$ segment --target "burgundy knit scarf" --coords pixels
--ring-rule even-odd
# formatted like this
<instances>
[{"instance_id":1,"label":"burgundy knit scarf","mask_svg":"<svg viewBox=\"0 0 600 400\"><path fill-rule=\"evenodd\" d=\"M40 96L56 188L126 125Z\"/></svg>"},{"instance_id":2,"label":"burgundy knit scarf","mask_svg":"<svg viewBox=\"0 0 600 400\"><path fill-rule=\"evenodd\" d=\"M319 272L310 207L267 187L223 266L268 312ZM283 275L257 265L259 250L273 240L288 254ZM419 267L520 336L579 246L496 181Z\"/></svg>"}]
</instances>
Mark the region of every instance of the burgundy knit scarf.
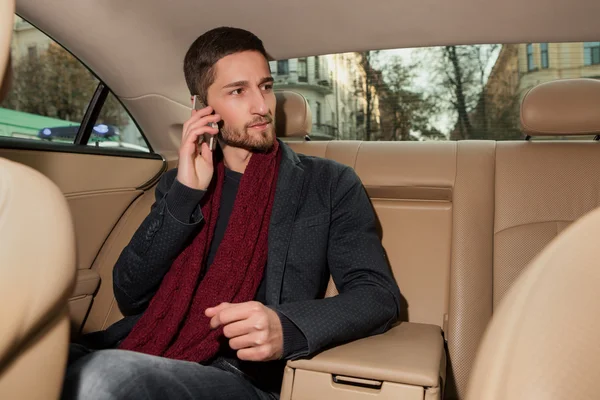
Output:
<instances>
[{"instance_id":1,"label":"burgundy knit scarf","mask_svg":"<svg viewBox=\"0 0 600 400\"><path fill-rule=\"evenodd\" d=\"M212 358L219 351L222 327L211 331L205 309L216 306L222 302L239 303L253 300L262 279L268 251L268 230L277 180L280 157L279 145L276 140L270 152L253 154L242 178L225 233L213 261L204 278L200 280L201 272L205 267L218 216L225 172L223 161L218 161L216 167L216 178L204 197L202 211L205 219L203 227L188 247L176 258L150 303L148 308L119 348L175 359L202 362Z\"/></svg>"}]
</instances>

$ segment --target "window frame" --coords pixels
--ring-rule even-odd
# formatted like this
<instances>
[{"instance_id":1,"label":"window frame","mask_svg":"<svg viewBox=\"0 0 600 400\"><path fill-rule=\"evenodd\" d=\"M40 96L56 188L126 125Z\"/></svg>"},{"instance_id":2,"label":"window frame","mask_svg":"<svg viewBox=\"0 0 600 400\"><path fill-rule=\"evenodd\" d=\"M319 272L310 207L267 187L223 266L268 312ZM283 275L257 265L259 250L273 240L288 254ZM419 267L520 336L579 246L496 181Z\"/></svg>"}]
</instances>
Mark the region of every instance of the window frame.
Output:
<instances>
[{"instance_id":1,"label":"window frame","mask_svg":"<svg viewBox=\"0 0 600 400\"><path fill-rule=\"evenodd\" d=\"M535 55L533 45L533 43L527 43L526 46L527 67L528 72L534 71L538 68L535 65Z\"/></svg>"},{"instance_id":2,"label":"window frame","mask_svg":"<svg viewBox=\"0 0 600 400\"><path fill-rule=\"evenodd\" d=\"M322 107L321 102L317 101L316 102L316 126L320 128L322 124Z\"/></svg>"},{"instance_id":3,"label":"window frame","mask_svg":"<svg viewBox=\"0 0 600 400\"><path fill-rule=\"evenodd\" d=\"M277 60L277 75L280 75L285 76L289 75L289 60L285 59L286 60ZM285 69L285 73L281 71L284 69ZM285 64L285 67L281 67L284 66Z\"/></svg>"},{"instance_id":4,"label":"window frame","mask_svg":"<svg viewBox=\"0 0 600 400\"><path fill-rule=\"evenodd\" d=\"M584 66L600 65L600 42L583 42L584 52ZM594 62L594 54L596 54L596 62Z\"/></svg>"},{"instance_id":5,"label":"window frame","mask_svg":"<svg viewBox=\"0 0 600 400\"><path fill-rule=\"evenodd\" d=\"M305 58L298 58L297 63L297 67L298 81L303 83L307 83L308 81L308 63L307 58L303 57Z\"/></svg>"}]
</instances>

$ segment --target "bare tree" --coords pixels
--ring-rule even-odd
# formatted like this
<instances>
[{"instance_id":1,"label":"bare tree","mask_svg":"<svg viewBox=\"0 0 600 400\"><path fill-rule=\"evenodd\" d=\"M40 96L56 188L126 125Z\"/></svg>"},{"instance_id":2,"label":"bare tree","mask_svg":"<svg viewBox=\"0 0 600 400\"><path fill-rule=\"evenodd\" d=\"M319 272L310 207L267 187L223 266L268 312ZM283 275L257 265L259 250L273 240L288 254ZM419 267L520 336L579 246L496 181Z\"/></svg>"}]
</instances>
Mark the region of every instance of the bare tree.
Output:
<instances>
[{"instance_id":1,"label":"bare tree","mask_svg":"<svg viewBox=\"0 0 600 400\"><path fill-rule=\"evenodd\" d=\"M384 85L378 88L382 125L385 124L387 133L384 137L385 140L399 140L404 141L417 140L419 136L430 134L437 136L438 132L431 128L429 120L435 112L435 105L423 94L413 90L414 72L414 66L405 66L400 58L394 57L383 67Z\"/></svg>"},{"instance_id":2,"label":"bare tree","mask_svg":"<svg viewBox=\"0 0 600 400\"><path fill-rule=\"evenodd\" d=\"M374 95L377 90L377 85L380 81L378 72L373 66L373 62L379 51L368 51L358 53L360 60L360 65L364 73L365 78L363 83L356 86L356 95L363 98L366 104L365 117L365 140L371 140L373 129L374 104L375 97Z\"/></svg>"},{"instance_id":3,"label":"bare tree","mask_svg":"<svg viewBox=\"0 0 600 400\"><path fill-rule=\"evenodd\" d=\"M425 50L427 66L431 69L434 84L437 88L435 97L440 109L453 113L456 122L455 127L451 134L450 139L462 139L491 138L489 128L495 125L490 113L489 97L486 93L486 88L488 76L487 71L491 62L500 48L498 45L470 45L468 46L448 46ZM500 104L496 101L492 107L496 107Z\"/></svg>"}]
</instances>

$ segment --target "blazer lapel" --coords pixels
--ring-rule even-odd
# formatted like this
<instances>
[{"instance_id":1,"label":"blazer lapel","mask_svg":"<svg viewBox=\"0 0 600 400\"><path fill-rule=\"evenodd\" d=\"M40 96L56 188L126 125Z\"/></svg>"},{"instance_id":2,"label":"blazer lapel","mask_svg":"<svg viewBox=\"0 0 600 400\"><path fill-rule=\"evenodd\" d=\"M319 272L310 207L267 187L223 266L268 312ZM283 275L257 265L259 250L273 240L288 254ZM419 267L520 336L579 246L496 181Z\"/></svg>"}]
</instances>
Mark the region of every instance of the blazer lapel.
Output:
<instances>
[{"instance_id":1,"label":"blazer lapel","mask_svg":"<svg viewBox=\"0 0 600 400\"><path fill-rule=\"evenodd\" d=\"M304 182L304 171L301 166L298 156L284 143L280 142L282 154L275 196L269 229L268 248L268 259L265 271L267 304L280 304L283 277L293 226Z\"/></svg>"}]
</instances>

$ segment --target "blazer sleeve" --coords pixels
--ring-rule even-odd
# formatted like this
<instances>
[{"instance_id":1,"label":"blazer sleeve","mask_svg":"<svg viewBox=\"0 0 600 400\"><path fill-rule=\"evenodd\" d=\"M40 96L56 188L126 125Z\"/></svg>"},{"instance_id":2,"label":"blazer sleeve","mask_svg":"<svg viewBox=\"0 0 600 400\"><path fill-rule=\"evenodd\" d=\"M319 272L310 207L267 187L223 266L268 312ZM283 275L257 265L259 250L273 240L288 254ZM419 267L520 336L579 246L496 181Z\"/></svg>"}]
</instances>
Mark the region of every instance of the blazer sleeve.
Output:
<instances>
[{"instance_id":1,"label":"blazer sleeve","mask_svg":"<svg viewBox=\"0 0 600 400\"><path fill-rule=\"evenodd\" d=\"M164 173L155 190L155 201L148 216L144 220L120 255L113 270L113 288L116 300L122 313L126 315L137 315L146 309L151 299L156 292L164 276L175 259L198 232L203 220L200 203L205 191L192 189L178 182L176 178L176 169Z\"/></svg>"}]
</instances>

